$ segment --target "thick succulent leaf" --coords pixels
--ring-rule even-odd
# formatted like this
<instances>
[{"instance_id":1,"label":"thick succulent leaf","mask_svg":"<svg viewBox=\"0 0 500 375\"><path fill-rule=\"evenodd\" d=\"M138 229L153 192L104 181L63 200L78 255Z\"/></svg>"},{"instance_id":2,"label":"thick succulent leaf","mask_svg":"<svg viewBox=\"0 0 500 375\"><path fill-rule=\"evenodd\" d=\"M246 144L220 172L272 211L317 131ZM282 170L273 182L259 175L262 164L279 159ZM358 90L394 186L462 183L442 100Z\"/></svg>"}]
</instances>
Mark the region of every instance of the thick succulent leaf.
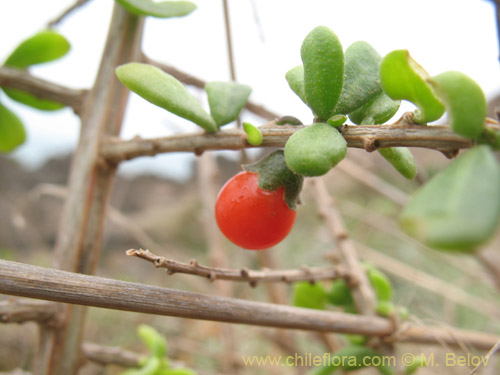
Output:
<instances>
[{"instance_id":1,"label":"thick succulent leaf","mask_svg":"<svg viewBox=\"0 0 500 375\"><path fill-rule=\"evenodd\" d=\"M165 357L167 348L166 340L157 330L150 326L145 324L138 325L137 331L138 335L146 345L150 351L150 355L161 359Z\"/></svg>"},{"instance_id":2,"label":"thick succulent leaf","mask_svg":"<svg viewBox=\"0 0 500 375\"><path fill-rule=\"evenodd\" d=\"M26 138L25 130L22 122L15 113L11 111L0 102L0 152L5 153L9 152L13 150L24 142Z\"/></svg>"},{"instance_id":3,"label":"thick succulent leaf","mask_svg":"<svg viewBox=\"0 0 500 375\"><path fill-rule=\"evenodd\" d=\"M494 154L488 146L479 146L467 151L451 163L447 168L436 175L418 191L414 194L402 213L400 220L402 228L409 234L431 247L438 249L460 251L473 251L490 238L498 226L500 211L500 169Z\"/></svg>"},{"instance_id":4,"label":"thick succulent leaf","mask_svg":"<svg viewBox=\"0 0 500 375\"><path fill-rule=\"evenodd\" d=\"M138 63L130 63L117 67L116 74L120 81L128 88L150 102L171 112L195 123L209 132L216 132L218 128L213 118L204 110L196 99L186 88L182 83L172 76L151 65Z\"/></svg>"},{"instance_id":5,"label":"thick succulent leaf","mask_svg":"<svg viewBox=\"0 0 500 375\"><path fill-rule=\"evenodd\" d=\"M356 124L382 124L386 122L394 116L400 107L400 101L393 100L381 91L377 95L373 96L370 100L353 112L349 113L349 119Z\"/></svg>"},{"instance_id":6,"label":"thick succulent leaf","mask_svg":"<svg viewBox=\"0 0 500 375\"><path fill-rule=\"evenodd\" d=\"M150 0L115 0L129 12L136 15L145 16L151 16L159 18L181 17L189 14L194 11L197 7L194 3L187 1L169 1L157 2Z\"/></svg>"},{"instance_id":7,"label":"thick succulent leaf","mask_svg":"<svg viewBox=\"0 0 500 375\"><path fill-rule=\"evenodd\" d=\"M244 122L243 125L244 130L247 135L247 141L250 145L257 146L261 145L263 141L263 137L261 132L259 128L247 122Z\"/></svg>"},{"instance_id":8,"label":"thick succulent leaf","mask_svg":"<svg viewBox=\"0 0 500 375\"><path fill-rule=\"evenodd\" d=\"M314 29L307 35L302 44L301 49L301 56L304 68L304 90L306 101L308 105L319 120L325 121L330 118L337 103L341 93L343 85L344 67L344 57L341 43L336 35L328 28L324 26L319 26Z\"/></svg>"},{"instance_id":9,"label":"thick succulent leaf","mask_svg":"<svg viewBox=\"0 0 500 375\"><path fill-rule=\"evenodd\" d=\"M372 46L366 42L362 41L358 41L349 46L345 53L345 65L343 89L340 97L335 109L335 113L342 114L349 114L360 107L367 102L381 91L379 70L379 66L382 58Z\"/></svg>"},{"instance_id":10,"label":"thick succulent leaf","mask_svg":"<svg viewBox=\"0 0 500 375\"><path fill-rule=\"evenodd\" d=\"M299 175L310 176L319 176L325 174L345 157L347 150L347 145L345 140L338 130L334 127L326 123L318 123L305 127L294 133L286 142L284 151L286 163L291 170Z\"/></svg>"},{"instance_id":11,"label":"thick succulent leaf","mask_svg":"<svg viewBox=\"0 0 500 375\"><path fill-rule=\"evenodd\" d=\"M318 283L312 284L309 282L298 282L294 284L293 293L293 305L299 307L309 308L314 309L325 309L326 305L326 293L322 285Z\"/></svg>"},{"instance_id":12,"label":"thick succulent leaf","mask_svg":"<svg viewBox=\"0 0 500 375\"><path fill-rule=\"evenodd\" d=\"M396 147L392 148L384 148L378 149L379 153L402 175L406 178L411 180L415 178L417 174L417 166L413 156L411 152L408 148L404 147Z\"/></svg>"},{"instance_id":13,"label":"thick succulent leaf","mask_svg":"<svg viewBox=\"0 0 500 375\"><path fill-rule=\"evenodd\" d=\"M434 77L430 80L437 93L445 104L452 130L456 133L469 138L477 139L482 134L487 114L487 101L481 87L472 79L463 73L454 71L449 71Z\"/></svg>"},{"instance_id":14,"label":"thick succulent leaf","mask_svg":"<svg viewBox=\"0 0 500 375\"><path fill-rule=\"evenodd\" d=\"M303 102L307 104L305 96L304 85L304 69L303 65L299 65L289 70L285 75L285 77L290 87L294 92Z\"/></svg>"},{"instance_id":15,"label":"thick succulent leaf","mask_svg":"<svg viewBox=\"0 0 500 375\"><path fill-rule=\"evenodd\" d=\"M419 107L415 113L415 121L419 123L425 123L437 120L444 114L445 109L443 104L437 96L428 81L430 77L426 71L412 58L407 50L395 50L386 55L382 61L380 68L381 83L384 90L388 96L395 100L407 100Z\"/></svg>"},{"instance_id":16,"label":"thick succulent leaf","mask_svg":"<svg viewBox=\"0 0 500 375\"><path fill-rule=\"evenodd\" d=\"M51 100L39 98L30 93L14 89L7 88L3 88L3 90L11 99L21 103L40 110L51 111L62 109L65 105Z\"/></svg>"},{"instance_id":17,"label":"thick succulent leaf","mask_svg":"<svg viewBox=\"0 0 500 375\"><path fill-rule=\"evenodd\" d=\"M8 57L4 63L5 66L21 69L25 69L32 65L49 62L60 58L66 54L70 48L70 44L66 38L57 32L50 30L44 30L25 40L17 46L17 47Z\"/></svg>"},{"instance_id":18,"label":"thick succulent leaf","mask_svg":"<svg viewBox=\"0 0 500 375\"><path fill-rule=\"evenodd\" d=\"M245 105L252 90L250 86L233 82L210 82L206 84L205 89L207 93L211 116L219 127L229 123L237 119L241 111Z\"/></svg>"}]
</instances>

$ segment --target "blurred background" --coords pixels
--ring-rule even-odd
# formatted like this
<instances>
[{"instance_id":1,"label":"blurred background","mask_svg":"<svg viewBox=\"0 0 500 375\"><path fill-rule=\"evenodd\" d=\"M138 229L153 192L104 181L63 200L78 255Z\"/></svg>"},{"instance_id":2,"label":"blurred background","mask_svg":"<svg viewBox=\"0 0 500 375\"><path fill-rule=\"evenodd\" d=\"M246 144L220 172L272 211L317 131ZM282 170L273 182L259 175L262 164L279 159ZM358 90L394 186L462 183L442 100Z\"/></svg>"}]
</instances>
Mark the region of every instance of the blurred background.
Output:
<instances>
[{"instance_id":1,"label":"blurred background","mask_svg":"<svg viewBox=\"0 0 500 375\"><path fill-rule=\"evenodd\" d=\"M383 55L392 50L404 48L433 76L447 70L460 70L481 84L493 108L500 89L500 70L494 5L491 1L477 0L353 0L349 1L327 0L292 1L274 0L237 0L228 1L237 81L253 86L251 100L280 115L294 115L306 123L313 119L308 109L290 90L283 75L300 62L300 46L305 35L317 25L327 25L338 35L345 48L357 40L366 40ZM409 182L397 174L378 154L350 148L347 159L325 177L330 192L334 196L361 257L386 272L396 287L395 303L410 310L412 321L500 333L500 307L497 251L500 246L498 236L478 257L437 253L401 234L396 219L404 201L419 185L449 162L440 152L413 149L420 168L419 180ZM146 263L124 256L125 249L146 247L158 254L186 262L193 258L206 265L212 261L204 232L206 204L201 195L205 182L197 172L204 162L190 154L175 153L134 159L121 165L112 195L98 275L213 294L221 287L199 278L182 275L168 276ZM0 100L20 116L27 127L28 141L11 155L0 155L0 258L50 266L71 158L79 133L79 120L69 108L47 114L20 105L0 93ZM230 327L219 324L90 308L85 340L145 352L134 332L138 323L152 324L168 337L170 356L205 374L301 374L300 369L242 367L241 355L263 355L284 353L282 334L280 330L235 325ZM146 55L206 81L230 79L222 0L195 1L199 8L186 18L167 20L147 18L143 48ZM69 55L59 61L31 69L34 75L74 88L91 88L96 74L114 1L92 0L56 27L73 45ZM227 267L258 268L267 261L279 268L326 265L325 254L336 247L317 212L318 203L310 185L306 183L295 227L288 238L269 252L269 257L241 250L222 239ZM0 3L0 61L4 60L19 42L40 30L74 2L69 0L20 0ZM154 137L198 131L194 125L155 107L132 93L121 137L128 139L135 136ZM32 324L0 326L0 371L29 366L37 338ZM212 177L217 190L239 168L240 152L226 151L212 153L218 173ZM229 294L241 298L273 302L273 287L233 284ZM293 344L299 353L325 353L325 343L312 333L293 332ZM85 365L83 374L119 374L120 368ZM241 119L262 126L266 121L244 110ZM410 346L417 352L446 352L446 347ZM280 285L276 289L285 301L289 300L290 286ZM470 368L443 369L439 373L469 374ZM253 150L246 156L253 160L265 151ZM202 90L191 89L206 104ZM413 108L405 104L396 116Z\"/></svg>"}]
</instances>

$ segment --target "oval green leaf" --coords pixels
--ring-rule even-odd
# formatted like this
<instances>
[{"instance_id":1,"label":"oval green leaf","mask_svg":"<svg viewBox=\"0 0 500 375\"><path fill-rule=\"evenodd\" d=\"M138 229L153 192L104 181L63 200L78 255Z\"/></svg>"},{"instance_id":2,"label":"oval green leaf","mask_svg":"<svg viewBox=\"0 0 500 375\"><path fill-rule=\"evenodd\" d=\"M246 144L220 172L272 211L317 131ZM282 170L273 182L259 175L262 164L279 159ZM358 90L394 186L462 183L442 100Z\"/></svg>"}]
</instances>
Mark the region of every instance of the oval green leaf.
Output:
<instances>
[{"instance_id":1,"label":"oval green leaf","mask_svg":"<svg viewBox=\"0 0 500 375\"><path fill-rule=\"evenodd\" d=\"M488 108L487 101L481 87L472 79L463 73L454 71L449 71L434 77L430 80L434 88L442 100L445 104L452 130L456 133L465 137L476 139L481 135L483 131Z\"/></svg>"},{"instance_id":2,"label":"oval green leaf","mask_svg":"<svg viewBox=\"0 0 500 375\"><path fill-rule=\"evenodd\" d=\"M65 105L51 100L39 98L32 94L27 92L14 89L6 88L2 88L6 95L10 97L11 99L34 108L41 110L49 111L53 111L61 109L65 107Z\"/></svg>"},{"instance_id":3,"label":"oval green leaf","mask_svg":"<svg viewBox=\"0 0 500 375\"><path fill-rule=\"evenodd\" d=\"M396 147L392 148L382 148L377 150L399 173L406 178L411 180L415 178L417 174L417 166L414 158L411 152L408 148L404 147Z\"/></svg>"},{"instance_id":4,"label":"oval green leaf","mask_svg":"<svg viewBox=\"0 0 500 375\"><path fill-rule=\"evenodd\" d=\"M27 39L20 43L12 53L8 57L4 63L5 66L21 69L25 69L32 65L49 62L60 58L66 54L70 48L70 44L66 38L57 32L50 30L44 30Z\"/></svg>"},{"instance_id":5,"label":"oval green leaf","mask_svg":"<svg viewBox=\"0 0 500 375\"><path fill-rule=\"evenodd\" d=\"M10 152L16 148L24 142L26 138L26 133L22 122L16 114L11 111L0 102L0 152L5 153Z\"/></svg>"},{"instance_id":6,"label":"oval green leaf","mask_svg":"<svg viewBox=\"0 0 500 375\"><path fill-rule=\"evenodd\" d=\"M292 90L303 102L307 104L305 96L304 83L304 69L303 65L299 65L289 70L285 75L285 77L289 85Z\"/></svg>"},{"instance_id":7,"label":"oval green leaf","mask_svg":"<svg viewBox=\"0 0 500 375\"><path fill-rule=\"evenodd\" d=\"M377 95L373 96L370 100L353 112L349 113L349 119L356 124L362 124L366 125L371 124L383 124L392 118L398 110L400 106L400 101L394 101L383 92L381 90Z\"/></svg>"},{"instance_id":8,"label":"oval green leaf","mask_svg":"<svg viewBox=\"0 0 500 375\"><path fill-rule=\"evenodd\" d=\"M328 302L332 304L337 306L341 306L350 305L354 303L351 291L349 287L344 279L337 279L332 282L330 289L327 294L327 298Z\"/></svg>"},{"instance_id":9,"label":"oval green leaf","mask_svg":"<svg viewBox=\"0 0 500 375\"><path fill-rule=\"evenodd\" d=\"M467 151L451 163L447 168L436 175L418 191L414 194L401 214L400 223L403 229L410 235L431 247L442 250L472 252L489 239L495 232L498 225L500 213L500 169L494 154L488 146L479 146Z\"/></svg>"},{"instance_id":10,"label":"oval green leaf","mask_svg":"<svg viewBox=\"0 0 500 375\"><path fill-rule=\"evenodd\" d=\"M359 108L377 94L383 90L380 85L379 66L381 61L381 57L371 45L363 41L358 41L349 46L345 53L345 65L343 89L335 109L335 113L342 114L348 114Z\"/></svg>"},{"instance_id":11,"label":"oval green leaf","mask_svg":"<svg viewBox=\"0 0 500 375\"><path fill-rule=\"evenodd\" d=\"M138 326L137 331L138 335L150 350L150 355L156 357L160 359L164 358L166 354L166 341L164 337L155 329L148 325L142 324Z\"/></svg>"},{"instance_id":12,"label":"oval green leaf","mask_svg":"<svg viewBox=\"0 0 500 375\"><path fill-rule=\"evenodd\" d=\"M194 11L197 7L194 3L187 1L169 1L157 2L150 0L114 0L131 13L140 16L151 16L159 18L181 17L189 14Z\"/></svg>"},{"instance_id":13,"label":"oval green leaf","mask_svg":"<svg viewBox=\"0 0 500 375\"><path fill-rule=\"evenodd\" d=\"M370 267L367 271L368 278L375 292L378 301L391 301L392 299L393 288L387 276L375 267Z\"/></svg>"},{"instance_id":14,"label":"oval green leaf","mask_svg":"<svg viewBox=\"0 0 500 375\"><path fill-rule=\"evenodd\" d=\"M293 305L299 307L314 309L325 309L326 294L324 289L322 285L318 283L312 284L309 282L298 282L294 284L293 293Z\"/></svg>"},{"instance_id":15,"label":"oval green leaf","mask_svg":"<svg viewBox=\"0 0 500 375\"><path fill-rule=\"evenodd\" d=\"M257 146L261 145L263 140L263 137L261 132L258 128L251 124L247 122L244 122L243 125L244 131L246 132L247 136L247 141L250 145Z\"/></svg>"},{"instance_id":16,"label":"oval green leaf","mask_svg":"<svg viewBox=\"0 0 500 375\"><path fill-rule=\"evenodd\" d=\"M250 86L233 82L210 82L206 84L205 89L207 93L211 116L219 127L229 123L237 119L241 111L244 107L252 90Z\"/></svg>"},{"instance_id":17,"label":"oval green leaf","mask_svg":"<svg viewBox=\"0 0 500 375\"><path fill-rule=\"evenodd\" d=\"M195 123L209 132L216 132L218 128L214 120L201 106L194 96L187 90L185 86L174 77L151 65L138 63L129 63L116 68L116 74L120 81L128 88L150 102L171 112Z\"/></svg>"},{"instance_id":18,"label":"oval green leaf","mask_svg":"<svg viewBox=\"0 0 500 375\"><path fill-rule=\"evenodd\" d=\"M437 120L444 114L445 109L443 104L436 95L432 87L428 82L429 76L427 72L412 58L407 50L395 50L386 55L382 61L380 68L381 85L383 89L389 97L395 100L407 100L415 104L418 108L415 112L415 121L418 123L425 123Z\"/></svg>"},{"instance_id":19,"label":"oval green leaf","mask_svg":"<svg viewBox=\"0 0 500 375\"><path fill-rule=\"evenodd\" d=\"M345 157L347 150L347 145L345 140L338 130L332 126L326 123L317 123L299 130L292 135L285 144L285 157L288 167L295 173L306 176L319 176L325 174Z\"/></svg>"},{"instance_id":20,"label":"oval green leaf","mask_svg":"<svg viewBox=\"0 0 500 375\"><path fill-rule=\"evenodd\" d=\"M339 99L343 87L344 65L344 57L341 43L336 35L328 28L324 26L319 26L314 29L307 35L302 44L301 49L301 56L304 68L304 90L306 101L308 105L319 120L325 121L330 118Z\"/></svg>"}]
</instances>

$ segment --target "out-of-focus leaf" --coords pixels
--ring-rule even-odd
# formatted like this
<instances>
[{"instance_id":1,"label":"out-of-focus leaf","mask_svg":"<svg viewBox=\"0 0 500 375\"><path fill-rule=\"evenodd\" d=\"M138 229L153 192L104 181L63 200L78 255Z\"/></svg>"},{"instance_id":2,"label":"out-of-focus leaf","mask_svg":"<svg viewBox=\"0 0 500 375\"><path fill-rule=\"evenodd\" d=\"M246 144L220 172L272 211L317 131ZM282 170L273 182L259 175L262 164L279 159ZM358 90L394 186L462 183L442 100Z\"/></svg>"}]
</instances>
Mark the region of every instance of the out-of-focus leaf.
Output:
<instances>
[{"instance_id":1,"label":"out-of-focus leaf","mask_svg":"<svg viewBox=\"0 0 500 375\"><path fill-rule=\"evenodd\" d=\"M164 358L166 354L166 341L164 337L157 332L159 331L148 325L142 324L138 326L137 331L138 335L143 341L150 350L150 355L156 357L160 359Z\"/></svg>"},{"instance_id":2,"label":"out-of-focus leaf","mask_svg":"<svg viewBox=\"0 0 500 375\"><path fill-rule=\"evenodd\" d=\"M39 98L30 93L14 89L7 88L3 88L3 90L7 96L16 101L34 108L41 110L49 111L53 111L61 109L65 107L65 105L51 100Z\"/></svg>"},{"instance_id":3,"label":"out-of-focus leaf","mask_svg":"<svg viewBox=\"0 0 500 375\"><path fill-rule=\"evenodd\" d=\"M294 284L293 293L293 305L299 307L314 309L325 309L326 293L322 285L318 283L312 284L309 282L298 282Z\"/></svg>"},{"instance_id":4,"label":"out-of-focus leaf","mask_svg":"<svg viewBox=\"0 0 500 375\"><path fill-rule=\"evenodd\" d=\"M50 30L44 30L27 39L20 43L12 53L8 57L4 63L5 66L21 69L25 69L32 65L49 62L60 58L66 54L70 48L70 44L66 38L57 32Z\"/></svg>"},{"instance_id":5,"label":"out-of-focus leaf","mask_svg":"<svg viewBox=\"0 0 500 375\"><path fill-rule=\"evenodd\" d=\"M233 82L210 82L206 84L205 89L207 93L211 116L219 127L229 123L237 119L241 111L245 105L252 90L250 86Z\"/></svg>"},{"instance_id":6,"label":"out-of-focus leaf","mask_svg":"<svg viewBox=\"0 0 500 375\"><path fill-rule=\"evenodd\" d=\"M389 97L395 100L407 100L415 104L418 108L415 112L415 121L419 123L427 123L438 119L444 114L445 108L443 104L436 95L428 81L430 77L426 71L412 58L407 50L395 50L386 55L382 61L380 68L381 83L382 87Z\"/></svg>"},{"instance_id":7,"label":"out-of-focus leaf","mask_svg":"<svg viewBox=\"0 0 500 375\"><path fill-rule=\"evenodd\" d=\"M171 112L195 123L209 132L216 132L218 128L213 118L204 110L196 99L186 88L182 83L172 76L151 65L138 63L130 63L117 67L116 74L120 81L128 88L150 102Z\"/></svg>"},{"instance_id":8,"label":"out-of-focus leaf","mask_svg":"<svg viewBox=\"0 0 500 375\"><path fill-rule=\"evenodd\" d=\"M447 168L436 175L414 194L402 213L400 219L401 226L407 233L431 247L444 250L461 251L474 251L494 234L498 226L500 211L500 169L497 161L493 153L488 146L478 146L467 151L451 163Z\"/></svg>"},{"instance_id":9,"label":"out-of-focus leaf","mask_svg":"<svg viewBox=\"0 0 500 375\"><path fill-rule=\"evenodd\" d=\"M456 133L465 137L476 139L482 134L487 114L487 101L481 87L472 79L463 73L454 71L449 71L434 77L430 80L437 93L445 104L452 130Z\"/></svg>"},{"instance_id":10,"label":"out-of-focus leaf","mask_svg":"<svg viewBox=\"0 0 500 375\"><path fill-rule=\"evenodd\" d=\"M115 0L129 12L136 15L145 16L151 16L159 18L181 17L189 14L194 11L197 7L194 3L187 1L169 1L157 2L150 0Z\"/></svg>"},{"instance_id":11,"label":"out-of-focus leaf","mask_svg":"<svg viewBox=\"0 0 500 375\"><path fill-rule=\"evenodd\" d=\"M0 153L6 153L12 151L24 142L26 138L25 130L22 122L16 114L11 111L0 102Z\"/></svg>"}]
</instances>

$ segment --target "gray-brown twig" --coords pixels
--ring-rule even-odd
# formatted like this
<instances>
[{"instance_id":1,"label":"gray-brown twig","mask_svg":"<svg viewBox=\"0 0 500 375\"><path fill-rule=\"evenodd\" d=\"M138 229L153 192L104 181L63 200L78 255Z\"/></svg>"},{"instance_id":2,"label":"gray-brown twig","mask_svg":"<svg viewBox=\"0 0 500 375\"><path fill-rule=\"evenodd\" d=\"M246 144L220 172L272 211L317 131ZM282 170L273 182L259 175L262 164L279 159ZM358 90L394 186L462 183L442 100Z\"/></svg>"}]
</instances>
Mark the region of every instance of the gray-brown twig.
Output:
<instances>
[{"instance_id":1,"label":"gray-brown twig","mask_svg":"<svg viewBox=\"0 0 500 375\"><path fill-rule=\"evenodd\" d=\"M309 281L330 280L350 277L350 273L342 267L337 266L319 267L304 267L300 269L284 270L249 270L245 268L239 269L233 269L210 267L199 265L196 260L191 260L189 264L180 262L156 255L148 250L142 250L130 249L125 253L130 256L135 256L153 263L156 267L165 268L169 274L182 273L200 276L212 280L226 280L248 282L253 285L259 282L288 282Z\"/></svg>"}]
</instances>

